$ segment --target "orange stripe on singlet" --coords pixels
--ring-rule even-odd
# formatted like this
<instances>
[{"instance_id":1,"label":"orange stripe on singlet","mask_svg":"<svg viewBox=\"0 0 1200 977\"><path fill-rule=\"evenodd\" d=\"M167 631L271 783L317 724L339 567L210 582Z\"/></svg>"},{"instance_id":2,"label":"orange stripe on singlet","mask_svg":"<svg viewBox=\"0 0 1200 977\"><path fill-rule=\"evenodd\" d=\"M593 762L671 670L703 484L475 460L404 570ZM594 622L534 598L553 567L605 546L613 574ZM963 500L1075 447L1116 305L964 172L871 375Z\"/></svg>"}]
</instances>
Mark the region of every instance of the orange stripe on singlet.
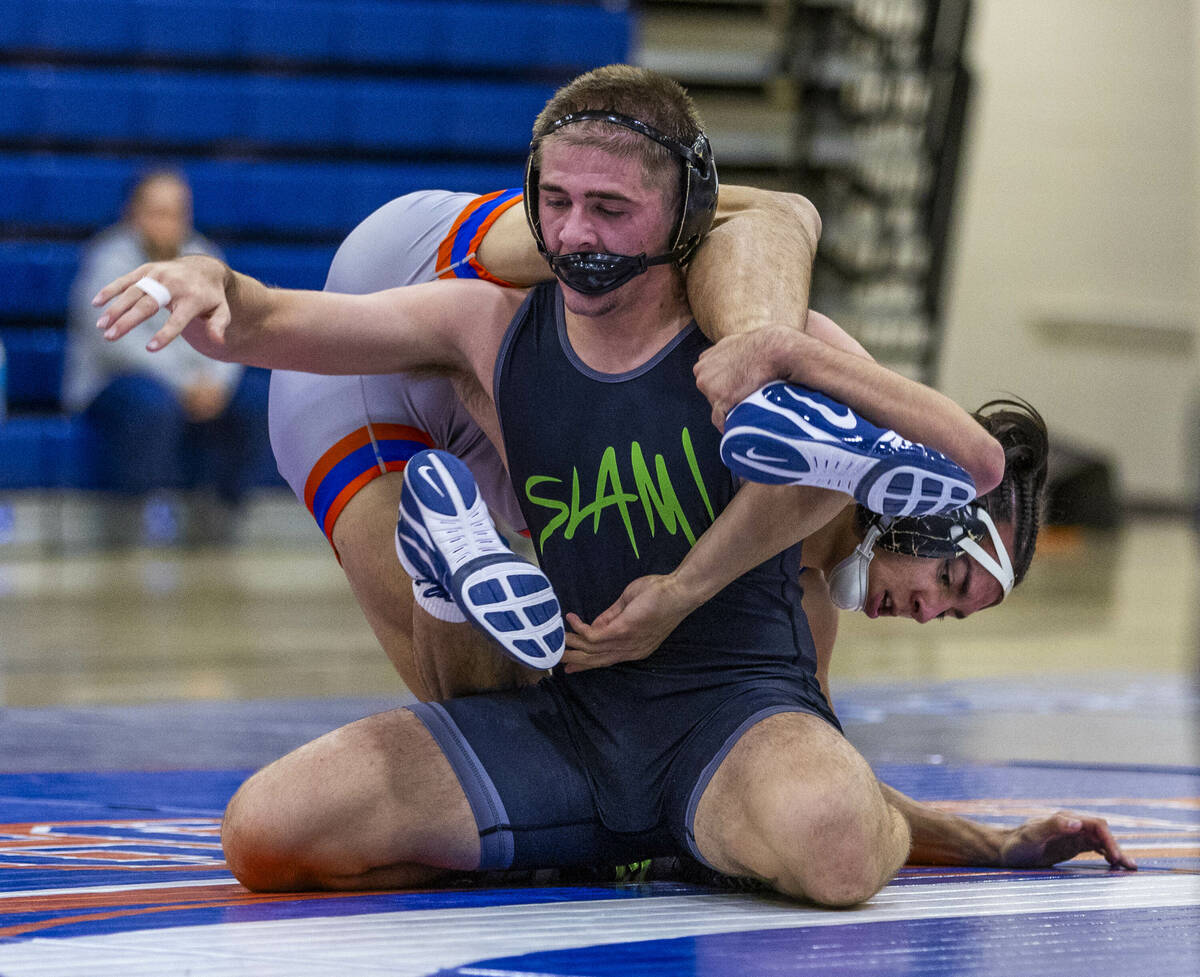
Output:
<instances>
[{"instance_id":1,"label":"orange stripe on singlet","mask_svg":"<svg viewBox=\"0 0 1200 977\"><path fill-rule=\"evenodd\" d=\"M328 449L313 467L306 481L304 497L305 504L325 533L330 538L336 520L351 498L365 485L386 472L404 470L407 458L389 458L385 442L415 442L430 448L435 447L429 433L410 426L391 423L382 423L358 429L345 436ZM362 457L356 464L337 473L338 485L326 485L327 480L338 466L350 459L357 451ZM335 493L319 515L316 510L316 495L322 489ZM383 460L376 454L374 445L380 447Z\"/></svg>"},{"instance_id":2,"label":"orange stripe on singlet","mask_svg":"<svg viewBox=\"0 0 1200 977\"><path fill-rule=\"evenodd\" d=\"M478 197L464 208L439 246L436 267L445 270L438 271L438 278L449 279L461 277L457 268L449 267L454 264L453 250L461 229L480 209L488 206L511 191L501 190ZM492 275L475 257L479 244L501 214L523 199L520 193L510 199L501 201L482 221L471 236L467 249L467 262L478 278L506 287L513 287L511 283Z\"/></svg>"}]
</instances>

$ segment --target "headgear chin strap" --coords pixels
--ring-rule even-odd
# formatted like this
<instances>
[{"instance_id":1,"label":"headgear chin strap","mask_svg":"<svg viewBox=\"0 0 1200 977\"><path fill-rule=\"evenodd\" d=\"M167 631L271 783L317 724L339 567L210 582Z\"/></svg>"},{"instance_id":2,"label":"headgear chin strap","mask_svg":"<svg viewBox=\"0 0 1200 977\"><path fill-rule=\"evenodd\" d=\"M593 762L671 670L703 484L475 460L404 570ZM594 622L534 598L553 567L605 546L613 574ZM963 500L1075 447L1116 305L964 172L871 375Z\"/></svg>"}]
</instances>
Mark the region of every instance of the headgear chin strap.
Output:
<instances>
[{"instance_id":1,"label":"headgear chin strap","mask_svg":"<svg viewBox=\"0 0 1200 977\"><path fill-rule=\"evenodd\" d=\"M599 295L616 289L654 265L686 262L712 223L718 195L718 177L707 138L701 131L692 146L688 147L641 121L618 113L601 110L588 110L568 114L550 124L546 132L531 143L526 169L524 199L527 219L540 253L546 258L553 273L568 287L583 294ZM655 256L614 254L602 252L551 253L545 244L538 209L540 171L536 160L538 147L542 140L568 125L586 121L599 121L625 127L662 145L683 161L682 198L679 220L672 235L668 251Z\"/></svg>"},{"instance_id":2,"label":"headgear chin strap","mask_svg":"<svg viewBox=\"0 0 1200 977\"><path fill-rule=\"evenodd\" d=\"M951 531L955 545L968 555L972 557L985 569L1000 582L1005 597L1011 592L1015 579L1011 560L998 531L988 512L981 507L976 507L977 511L976 515L987 527L999 560L993 558L976 541L966 534L965 528L960 525L954 526Z\"/></svg>"},{"instance_id":3,"label":"headgear chin strap","mask_svg":"<svg viewBox=\"0 0 1200 977\"><path fill-rule=\"evenodd\" d=\"M828 583L832 601L842 610L861 611L868 595L869 569L876 544L889 550L923 558L945 558L964 553L972 557L1000 583L1006 597L1015 585L1011 560L993 520L982 506L969 506L944 515L894 519L879 515L868 525L862 542L830 572ZM977 542L985 530L990 536L999 558L994 558Z\"/></svg>"}]
</instances>

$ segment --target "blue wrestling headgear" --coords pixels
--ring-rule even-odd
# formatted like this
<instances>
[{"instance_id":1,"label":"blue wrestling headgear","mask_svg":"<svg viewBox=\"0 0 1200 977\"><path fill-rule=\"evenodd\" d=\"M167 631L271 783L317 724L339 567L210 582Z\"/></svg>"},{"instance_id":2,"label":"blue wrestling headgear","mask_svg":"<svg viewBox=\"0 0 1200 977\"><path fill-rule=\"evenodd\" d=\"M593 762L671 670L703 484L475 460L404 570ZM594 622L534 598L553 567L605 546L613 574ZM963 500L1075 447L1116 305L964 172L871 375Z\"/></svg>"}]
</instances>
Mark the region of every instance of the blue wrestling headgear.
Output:
<instances>
[{"instance_id":1,"label":"blue wrestling headgear","mask_svg":"<svg viewBox=\"0 0 1200 977\"><path fill-rule=\"evenodd\" d=\"M1014 585L1014 573L1011 560L993 521L982 505L970 505L947 513L918 517L895 518L876 516L868 523L863 541L831 571L828 582L832 601L842 610L862 610L867 597L868 571L876 544L888 550L922 558L945 559L967 553L999 581L1006 597ZM989 534L999 559L993 558L979 543L985 534Z\"/></svg>"},{"instance_id":2,"label":"blue wrestling headgear","mask_svg":"<svg viewBox=\"0 0 1200 977\"><path fill-rule=\"evenodd\" d=\"M715 213L718 193L718 177L707 137L701 131L690 148L635 118L603 110L586 110L566 115L550 124L549 130L531 143L526 169L524 200L527 219L540 252L547 260L553 273L570 288L583 294L598 295L614 290L654 265L669 263L685 264L710 226ZM585 121L599 121L622 126L659 143L683 161L681 214L666 253L650 257L645 254L621 255L602 252L551 253L545 245L538 213L538 188L540 172L536 161L538 144L544 139L567 125Z\"/></svg>"}]
</instances>

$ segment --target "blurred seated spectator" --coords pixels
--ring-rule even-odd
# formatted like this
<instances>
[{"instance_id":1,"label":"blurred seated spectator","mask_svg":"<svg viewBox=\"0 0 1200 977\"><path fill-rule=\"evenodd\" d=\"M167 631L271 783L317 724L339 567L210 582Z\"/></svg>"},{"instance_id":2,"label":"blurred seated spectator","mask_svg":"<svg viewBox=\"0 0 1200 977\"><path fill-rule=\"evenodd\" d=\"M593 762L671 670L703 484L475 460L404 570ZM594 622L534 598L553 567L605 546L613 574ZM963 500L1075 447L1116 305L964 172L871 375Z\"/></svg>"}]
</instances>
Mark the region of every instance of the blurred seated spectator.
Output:
<instances>
[{"instance_id":1,"label":"blurred seated spectator","mask_svg":"<svg viewBox=\"0 0 1200 977\"><path fill-rule=\"evenodd\" d=\"M143 346L169 315L165 309L139 327L142 343L108 343L94 326L100 312L90 302L104 284L144 262L170 259L189 252L221 256L215 245L193 230L191 189L181 172L158 168L139 178L128 196L122 221L98 234L83 247L80 268L70 293L63 401L67 410L84 415L96 439L99 487L111 493L106 520L110 544L224 543L233 540L245 496L270 449L267 432L265 372L211 361L181 342L151 354Z\"/></svg>"}]
</instances>

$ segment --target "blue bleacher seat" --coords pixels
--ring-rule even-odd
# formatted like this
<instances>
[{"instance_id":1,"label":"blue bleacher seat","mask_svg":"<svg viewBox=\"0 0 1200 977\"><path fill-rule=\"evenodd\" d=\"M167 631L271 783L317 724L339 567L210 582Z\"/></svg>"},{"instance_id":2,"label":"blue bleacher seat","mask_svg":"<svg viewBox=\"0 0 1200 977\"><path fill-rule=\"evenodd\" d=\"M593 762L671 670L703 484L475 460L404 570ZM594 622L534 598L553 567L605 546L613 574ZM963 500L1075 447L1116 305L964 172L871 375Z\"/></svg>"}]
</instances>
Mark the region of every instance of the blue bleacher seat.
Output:
<instances>
[{"instance_id":1,"label":"blue bleacher seat","mask_svg":"<svg viewBox=\"0 0 1200 977\"><path fill-rule=\"evenodd\" d=\"M36 113L34 128L20 135L25 137L43 135L66 138L103 140L140 138L144 132L144 97L148 77L126 71L106 70L79 71L74 69L23 69L28 76ZM10 92L12 97L21 97L20 81Z\"/></svg>"},{"instance_id":2,"label":"blue bleacher seat","mask_svg":"<svg viewBox=\"0 0 1200 977\"><path fill-rule=\"evenodd\" d=\"M245 117L237 132L250 144L283 147L325 148L348 145L346 122L356 85L345 81L319 78L288 78L253 77L242 81L238 97L245 110Z\"/></svg>"},{"instance_id":3,"label":"blue bleacher seat","mask_svg":"<svg viewBox=\"0 0 1200 977\"><path fill-rule=\"evenodd\" d=\"M198 224L206 233L223 231L316 234L341 237L370 212L393 197L419 189L444 188L481 193L521 183L522 169L518 163L380 163L191 159L174 159L192 183ZM147 157L123 158L40 152L0 154L0 220L39 227L90 233L119 220L123 201L137 174L157 162Z\"/></svg>"},{"instance_id":4,"label":"blue bleacher seat","mask_svg":"<svg viewBox=\"0 0 1200 977\"><path fill-rule=\"evenodd\" d=\"M568 75L596 65L623 60L629 48L630 17L625 4L611 0L592 3L518 2L514 0L297 0L19 0L0 22L0 42L5 48L63 54L171 58L186 62L245 59L304 63L428 67L459 70L500 69L516 73L526 69L559 70Z\"/></svg>"},{"instance_id":5,"label":"blue bleacher seat","mask_svg":"<svg viewBox=\"0 0 1200 977\"><path fill-rule=\"evenodd\" d=\"M24 489L51 485L51 466L49 460L49 446L52 435L52 428L60 419L12 417L0 426L0 458L4 459L0 466L0 489ZM44 419L53 423L43 423Z\"/></svg>"},{"instance_id":6,"label":"blue bleacher seat","mask_svg":"<svg viewBox=\"0 0 1200 977\"><path fill-rule=\"evenodd\" d=\"M0 282L0 321L9 356L10 421L0 427L0 488L94 486L93 444L82 421L59 414L64 310L83 239L117 220L135 176L152 165L178 164L193 184L197 225L223 247L234 266L273 284L320 289L338 241L365 216L394 196L426 187L483 192L520 184L532 120L555 86L581 70L628 58L632 18L623 0L149 0L12 0L0 16L0 142Z\"/></svg>"},{"instance_id":7,"label":"blue bleacher seat","mask_svg":"<svg viewBox=\"0 0 1200 977\"><path fill-rule=\"evenodd\" d=\"M0 339L5 349L7 364L7 397L9 410L14 412L31 411L56 412L60 406L66 336L63 329L51 327L47 328L14 328L0 330Z\"/></svg>"},{"instance_id":8,"label":"blue bleacher seat","mask_svg":"<svg viewBox=\"0 0 1200 977\"><path fill-rule=\"evenodd\" d=\"M154 144L210 145L247 138L249 114L245 104L246 81L233 75L189 74L174 72L149 72L141 74L139 88L132 94L137 106L134 122L138 130L117 138L134 139Z\"/></svg>"},{"instance_id":9,"label":"blue bleacher seat","mask_svg":"<svg viewBox=\"0 0 1200 977\"><path fill-rule=\"evenodd\" d=\"M82 419L56 415L11 416L0 428L0 490L48 488L91 488L95 486L95 471L94 446Z\"/></svg>"},{"instance_id":10,"label":"blue bleacher seat","mask_svg":"<svg viewBox=\"0 0 1200 977\"><path fill-rule=\"evenodd\" d=\"M251 57L262 57L301 61L323 62L330 60L335 40L341 30L341 5L322 0L293 0L283 4L270 0L247 0L239 5L240 54Z\"/></svg>"},{"instance_id":11,"label":"blue bleacher seat","mask_svg":"<svg viewBox=\"0 0 1200 977\"><path fill-rule=\"evenodd\" d=\"M25 0L10 6L22 8L22 17L25 22L24 30L19 35L7 30L6 46L86 54L107 53L122 50L134 40L138 12L137 4L110 0Z\"/></svg>"},{"instance_id":12,"label":"blue bleacher seat","mask_svg":"<svg viewBox=\"0 0 1200 977\"><path fill-rule=\"evenodd\" d=\"M115 221L119 215L124 195L134 170L129 162L110 159L65 156L43 152L0 154L0 183L5 189L0 195L0 220L29 225L59 228L99 228Z\"/></svg>"},{"instance_id":13,"label":"blue bleacher seat","mask_svg":"<svg viewBox=\"0 0 1200 977\"><path fill-rule=\"evenodd\" d=\"M239 42L245 23L243 4L229 0L135 0L136 13L129 34L121 43L137 54L162 57L184 57L188 59L226 59L238 54ZM113 0L101 0L101 6L113 6ZM129 7L127 2L118 5Z\"/></svg>"},{"instance_id":14,"label":"blue bleacher seat","mask_svg":"<svg viewBox=\"0 0 1200 977\"><path fill-rule=\"evenodd\" d=\"M66 307L70 284L77 269L79 249L76 244L53 242L26 242L0 241L0 281L5 282L0 297L0 318L10 321L26 318L61 316Z\"/></svg>"},{"instance_id":15,"label":"blue bleacher seat","mask_svg":"<svg viewBox=\"0 0 1200 977\"><path fill-rule=\"evenodd\" d=\"M0 194L0 221L13 223L28 221L36 222L39 209L37 180L33 165L33 160L26 157L13 157L0 157L0 187L5 188Z\"/></svg>"},{"instance_id":16,"label":"blue bleacher seat","mask_svg":"<svg viewBox=\"0 0 1200 977\"><path fill-rule=\"evenodd\" d=\"M400 79L286 78L158 71L131 73L108 69L0 68L1 103L22 106L21 110L0 109L0 136L28 139L146 142L167 147L227 143L252 148L361 149L524 156L533 118L554 89L545 83L474 82Z\"/></svg>"},{"instance_id":17,"label":"blue bleacher seat","mask_svg":"<svg viewBox=\"0 0 1200 977\"><path fill-rule=\"evenodd\" d=\"M29 222L51 227L61 226L98 229L118 220L133 179L134 171L127 163L113 159L66 158L39 154L35 162L33 211Z\"/></svg>"}]
</instances>

